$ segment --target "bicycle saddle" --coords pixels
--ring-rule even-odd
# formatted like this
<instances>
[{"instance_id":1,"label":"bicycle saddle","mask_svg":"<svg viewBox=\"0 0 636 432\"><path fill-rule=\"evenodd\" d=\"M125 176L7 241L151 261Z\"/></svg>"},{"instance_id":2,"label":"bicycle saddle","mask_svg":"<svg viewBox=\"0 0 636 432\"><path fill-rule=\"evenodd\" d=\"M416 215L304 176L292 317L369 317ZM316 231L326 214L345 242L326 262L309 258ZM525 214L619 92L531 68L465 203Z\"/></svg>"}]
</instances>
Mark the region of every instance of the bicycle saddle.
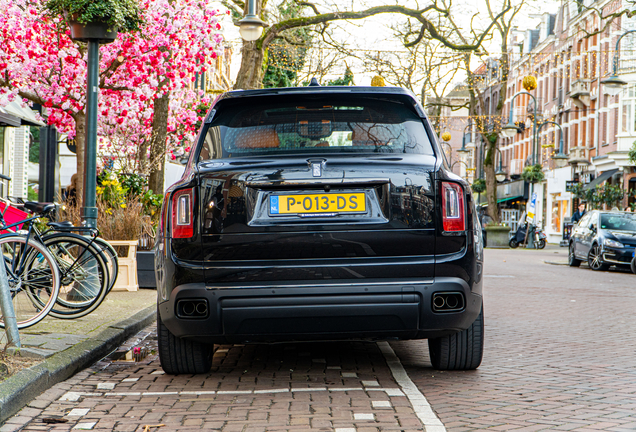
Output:
<instances>
[{"instance_id":1,"label":"bicycle saddle","mask_svg":"<svg viewBox=\"0 0 636 432\"><path fill-rule=\"evenodd\" d=\"M74 228L73 222L69 221L63 221L61 222L49 222L47 225L54 229L58 230L63 229L70 228Z\"/></svg>"},{"instance_id":2,"label":"bicycle saddle","mask_svg":"<svg viewBox=\"0 0 636 432\"><path fill-rule=\"evenodd\" d=\"M55 209L55 204L51 203L39 202L34 202L28 201L23 204L24 208L25 208L35 213L47 213Z\"/></svg>"}]
</instances>

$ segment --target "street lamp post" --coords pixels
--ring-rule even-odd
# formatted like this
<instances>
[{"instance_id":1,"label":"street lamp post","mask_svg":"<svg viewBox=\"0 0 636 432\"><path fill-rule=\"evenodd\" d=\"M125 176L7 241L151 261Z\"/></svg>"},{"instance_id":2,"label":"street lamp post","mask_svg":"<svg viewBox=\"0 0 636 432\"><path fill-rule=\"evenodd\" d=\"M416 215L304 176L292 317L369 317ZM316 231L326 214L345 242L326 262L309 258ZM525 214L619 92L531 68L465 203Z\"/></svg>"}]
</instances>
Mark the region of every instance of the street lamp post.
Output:
<instances>
[{"instance_id":1,"label":"street lamp post","mask_svg":"<svg viewBox=\"0 0 636 432\"><path fill-rule=\"evenodd\" d=\"M88 47L87 72L87 95L86 118L86 131L84 167L82 218L86 226L93 227L97 227L97 221L98 211L96 205L97 146L97 122L98 100L99 53L99 40L89 40L87 43Z\"/></svg>"},{"instance_id":2,"label":"street lamp post","mask_svg":"<svg viewBox=\"0 0 636 432\"><path fill-rule=\"evenodd\" d=\"M461 160L457 160L451 164L450 169L452 170L455 165L459 163L464 164L464 165L467 169L469 168L467 163Z\"/></svg>"},{"instance_id":3,"label":"street lamp post","mask_svg":"<svg viewBox=\"0 0 636 432\"><path fill-rule=\"evenodd\" d=\"M636 30L630 30L625 32L617 39L613 61L613 67L612 74L610 77L603 80L601 82L604 86L604 91L609 95L613 96L618 95L623 87L628 83L622 80L618 77L619 50L620 42L622 38L628 34L636 32Z\"/></svg>"},{"instance_id":4,"label":"street lamp post","mask_svg":"<svg viewBox=\"0 0 636 432\"><path fill-rule=\"evenodd\" d=\"M239 31L242 39L246 41L254 41L259 39L263 32L263 28L268 25L258 17L256 13L256 0L248 0L246 4L245 3L246 14L244 18L235 23L235 25L239 26Z\"/></svg>"},{"instance_id":5,"label":"street lamp post","mask_svg":"<svg viewBox=\"0 0 636 432\"><path fill-rule=\"evenodd\" d=\"M448 132L444 132L441 136L442 140L439 142L448 146L448 159L447 161L451 169L458 162L463 162L468 169L468 165L464 162L460 160L460 161L452 162L452 153L453 149L452 145L448 142L451 138L451 134ZM455 151L460 154L460 156L470 151L466 148L465 135L466 128L471 125L469 125L464 129L464 133L462 137L462 144L461 148Z\"/></svg>"},{"instance_id":6,"label":"street lamp post","mask_svg":"<svg viewBox=\"0 0 636 432\"><path fill-rule=\"evenodd\" d=\"M516 134L518 129L513 120L513 115L514 101L517 96L524 94L528 95L533 99L534 103L533 123L532 142L532 164L536 166L537 160L537 153L536 149L537 135L537 117L536 113L537 109L537 101L534 95L526 91L522 91L515 94L512 98L510 107L508 124L502 128L501 135L506 138L511 138ZM534 247L534 236L530 236L527 243L528 248ZM530 199L531 201L534 194L534 183L531 183Z\"/></svg>"},{"instance_id":7,"label":"street lamp post","mask_svg":"<svg viewBox=\"0 0 636 432\"><path fill-rule=\"evenodd\" d=\"M563 137L564 134L561 125L556 122L549 120L544 120L538 127L537 132L539 133L541 129L548 124L552 124L558 127L560 131L559 146L559 153L552 157L552 158L556 163L559 168L563 167L568 160L568 156L564 154L563 150L564 146Z\"/></svg>"},{"instance_id":8,"label":"street lamp post","mask_svg":"<svg viewBox=\"0 0 636 432\"><path fill-rule=\"evenodd\" d=\"M561 125L551 120L545 120L539 126L537 123L536 109L537 105L537 100L530 92L519 92L513 96L509 113L509 121L507 125L503 127L501 133L504 138L512 138L517 132L517 127L513 121L513 113L514 99L521 94L526 94L533 98L535 110L533 117L532 158L533 165L538 163L537 151L538 135L540 129L548 124L552 124L558 127L560 131L559 149L559 153L552 158L557 164L560 167L568 158L563 152L563 131ZM533 247L533 236L530 236L528 240L528 247ZM534 183L531 183L530 200L534 193Z\"/></svg>"},{"instance_id":9,"label":"street lamp post","mask_svg":"<svg viewBox=\"0 0 636 432\"><path fill-rule=\"evenodd\" d=\"M534 166L537 162L536 140L537 130L537 117L536 113L537 107L537 101L534 95L525 91L516 93L511 100L511 104L509 114L509 122L501 130L501 135L505 138L511 138L517 133L518 129L517 125L513 121L513 115L514 101L516 97L523 94L528 95L533 99L534 103L533 125L532 140L532 162Z\"/></svg>"}]
</instances>

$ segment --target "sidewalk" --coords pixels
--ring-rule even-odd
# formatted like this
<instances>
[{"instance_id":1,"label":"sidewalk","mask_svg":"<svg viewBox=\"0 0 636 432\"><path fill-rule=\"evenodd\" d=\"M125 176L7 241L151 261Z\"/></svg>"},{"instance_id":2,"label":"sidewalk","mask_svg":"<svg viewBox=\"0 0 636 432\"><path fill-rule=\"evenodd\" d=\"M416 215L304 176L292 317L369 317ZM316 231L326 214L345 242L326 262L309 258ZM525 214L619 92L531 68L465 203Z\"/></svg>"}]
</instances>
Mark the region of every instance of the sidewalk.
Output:
<instances>
[{"instance_id":1,"label":"sidewalk","mask_svg":"<svg viewBox=\"0 0 636 432\"><path fill-rule=\"evenodd\" d=\"M55 384L66 379L114 350L124 341L154 321L156 317L156 291L142 289L136 292L111 292L97 310L87 316L74 320L64 320L48 317L36 325L20 331L20 339L22 347L19 353L20 357L35 361L35 364L16 373L0 383L0 423L15 413L31 400ZM4 332L0 330L0 351L4 349L7 339Z\"/></svg>"}]
</instances>

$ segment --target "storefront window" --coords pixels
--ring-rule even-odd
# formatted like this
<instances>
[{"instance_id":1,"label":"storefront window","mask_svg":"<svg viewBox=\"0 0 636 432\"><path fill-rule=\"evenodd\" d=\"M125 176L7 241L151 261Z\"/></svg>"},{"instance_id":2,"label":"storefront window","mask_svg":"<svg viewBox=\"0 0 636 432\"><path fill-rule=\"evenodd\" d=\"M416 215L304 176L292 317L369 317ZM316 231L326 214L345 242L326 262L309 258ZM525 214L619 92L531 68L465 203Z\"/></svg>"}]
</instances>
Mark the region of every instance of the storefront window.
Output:
<instances>
[{"instance_id":1,"label":"storefront window","mask_svg":"<svg viewBox=\"0 0 636 432\"><path fill-rule=\"evenodd\" d=\"M551 227L553 232L559 233L562 231L564 218L568 216L568 201L562 198L560 193L551 194L552 198L551 219Z\"/></svg>"}]
</instances>

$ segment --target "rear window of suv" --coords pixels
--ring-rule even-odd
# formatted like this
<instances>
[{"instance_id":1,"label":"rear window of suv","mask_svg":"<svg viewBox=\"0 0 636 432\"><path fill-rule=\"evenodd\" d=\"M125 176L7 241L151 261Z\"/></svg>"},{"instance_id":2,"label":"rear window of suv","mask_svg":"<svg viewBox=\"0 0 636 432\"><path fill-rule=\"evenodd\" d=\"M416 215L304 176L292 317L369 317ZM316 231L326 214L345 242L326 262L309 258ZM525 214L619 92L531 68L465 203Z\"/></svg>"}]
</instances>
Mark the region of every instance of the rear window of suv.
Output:
<instances>
[{"instance_id":1,"label":"rear window of suv","mask_svg":"<svg viewBox=\"0 0 636 432\"><path fill-rule=\"evenodd\" d=\"M311 99L298 97L284 101L275 101L271 98L245 99L240 102L219 106L213 122L208 127L200 154L200 160L258 155L358 153L411 153L433 155L433 150L421 119L407 106L399 102L350 96L346 97Z\"/></svg>"}]
</instances>

